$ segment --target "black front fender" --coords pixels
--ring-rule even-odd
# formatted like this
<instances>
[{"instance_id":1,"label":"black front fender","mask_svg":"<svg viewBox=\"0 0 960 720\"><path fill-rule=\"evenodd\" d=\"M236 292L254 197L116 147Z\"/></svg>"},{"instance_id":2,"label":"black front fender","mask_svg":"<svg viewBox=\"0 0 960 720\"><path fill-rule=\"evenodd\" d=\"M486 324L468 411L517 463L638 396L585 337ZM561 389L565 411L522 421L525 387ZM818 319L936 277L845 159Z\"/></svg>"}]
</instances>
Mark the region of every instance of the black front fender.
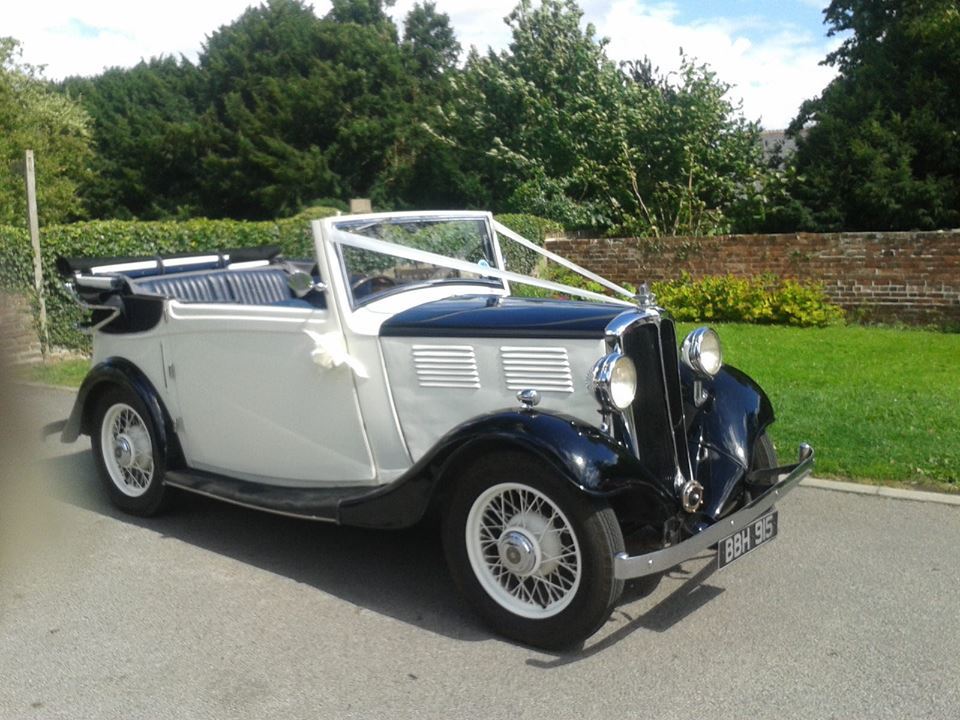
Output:
<instances>
[{"instance_id":1,"label":"black front fender","mask_svg":"<svg viewBox=\"0 0 960 720\"><path fill-rule=\"evenodd\" d=\"M681 364L681 382L684 387L687 413L689 450L695 476L705 489L706 504L702 511L714 519L720 517L735 494L749 467L757 439L774 420L774 412L768 397L755 381L737 368L727 365L713 379L707 380L694 376L693 372ZM693 388L696 381L701 382L710 399L700 408L695 408L693 402Z\"/></svg>"},{"instance_id":2,"label":"black front fender","mask_svg":"<svg viewBox=\"0 0 960 720\"><path fill-rule=\"evenodd\" d=\"M479 417L460 425L445 436L403 476L381 492L340 504L339 521L345 524L382 527L400 527L413 524L421 518L434 495L439 481L456 482L456 470L480 455L510 449L519 449L530 453L549 465L558 476L592 496L612 496L629 489L635 502L645 503L657 516L666 516L675 502L668 488L651 476L627 448L593 426L571 417L532 410L503 410Z\"/></svg>"}]
</instances>

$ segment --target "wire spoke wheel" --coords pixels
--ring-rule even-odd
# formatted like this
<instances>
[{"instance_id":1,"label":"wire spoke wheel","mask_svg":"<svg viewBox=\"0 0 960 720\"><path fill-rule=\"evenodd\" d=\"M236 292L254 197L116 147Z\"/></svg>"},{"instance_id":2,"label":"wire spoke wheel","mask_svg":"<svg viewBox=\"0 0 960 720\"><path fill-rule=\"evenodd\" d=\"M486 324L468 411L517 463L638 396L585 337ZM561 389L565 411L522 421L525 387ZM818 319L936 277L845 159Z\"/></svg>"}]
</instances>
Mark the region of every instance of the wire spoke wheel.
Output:
<instances>
[{"instance_id":1,"label":"wire spoke wheel","mask_svg":"<svg viewBox=\"0 0 960 720\"><path fill-rule=\"evenodd\" d=\"M605 499L589 496L529 453L512 450L490 452L463 465L451 464L448 482L455 483L446 499L443 518L444 548L451 574L460 591L491 629L507 637L543 649L564 649L583 641L604 624L624 586L614 575L614 557L625 548L616 515Z\"/></svg>"},{"instance_id":2,"label":"wire spoke wheel","mask_svg":"<svg viewBox=\"0 0 960 720\"><path fill-rule=\"evenodd\" d=\"M149 430L143 418L134 408L125 403L116 403L107 408L100 425L100 446L102 459L109 478L117 489L128 497L135 498L142 496L150 487L155 475L155 465L153 447Z\"/></svg>"},{"instance_id":3,"label":"wire spoke wheel","mask_svg":"<svg viewBox=\"0 0 960 720\"><path fill-rule=\"evenodd\" d=\"M518 483L501 483L490 487L476 498L470 508L465 526L466 551L473 571L484 590L500 605L513 614L530 619L549 618L563 611L577 594L583 574L583 561L579 542L571 522L557 505L546 495L532 487Z\"/></svg>"}]
</instances>

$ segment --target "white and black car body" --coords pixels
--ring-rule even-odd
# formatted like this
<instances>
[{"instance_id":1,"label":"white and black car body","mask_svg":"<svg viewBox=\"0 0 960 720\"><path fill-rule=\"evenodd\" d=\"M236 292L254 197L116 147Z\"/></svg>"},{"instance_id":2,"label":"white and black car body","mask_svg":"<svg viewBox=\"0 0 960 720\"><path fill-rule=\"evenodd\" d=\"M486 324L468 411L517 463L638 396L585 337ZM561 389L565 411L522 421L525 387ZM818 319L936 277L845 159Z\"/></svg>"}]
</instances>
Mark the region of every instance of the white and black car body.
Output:
<instances>
[{"instance_id":1,"label":"white and black car body","mask_svg":"<svg viewBox=\"0 0 960 720\"><path fill-rule=\"evenodd\" d=\"M637 296L522 239L481 212L417 212L334 217L314 222L315 258L285 261L270 247L171 257L61 260L61 271L82 304L92 311L93 366L61 431L64 442L88 433L112 501L127 511L149 515L163 508L172 487L290 516L365 527L406 528L433 512L439 514L447 557L457 584L487 622L508 637L547 648L580 642L605 622L626 578L657 577L671 567L716 545L721 565L764 542L776 532L773 503L811 471L814 452L802 445L798 463L779 467L765 431L774 418L767 396L747 375L721 363L715 333L697 329L679 350L672 319L646 292ZM514 272L507 243L580 273L625 298L616 299ZM582 299L517 296L519 286Z\"/></svg>"}]
</instances>

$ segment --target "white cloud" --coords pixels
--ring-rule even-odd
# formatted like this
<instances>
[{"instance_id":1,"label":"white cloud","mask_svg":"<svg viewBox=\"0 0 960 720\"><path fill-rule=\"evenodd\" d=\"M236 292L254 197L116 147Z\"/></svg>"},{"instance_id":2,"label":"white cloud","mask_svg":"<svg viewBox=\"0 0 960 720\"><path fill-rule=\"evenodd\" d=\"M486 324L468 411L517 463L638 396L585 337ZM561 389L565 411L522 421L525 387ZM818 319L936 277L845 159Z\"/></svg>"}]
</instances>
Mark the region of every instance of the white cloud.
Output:
<instances>
[{"instance_id":1,"label":"white cloud","mask_svg":"<svg viewBox=\"0 0 960 720\"><path fill-rule=\"evenodd\" d=\"M676 7L670 3L649 4L623 0L614 0L605 16L595 20L599 32L610 38L609 55L618 60L638 59L646 54L665 73L679 68L679 48L702 62L708 63L722 81L735 86L730 93L732 99L742 99L745 117L759 120L765 128L783 128L792 120L803 100L816 96L835 75L835 70L818 64L835 43L788 26L778 28L775 21L756 18L703 20L688 24L678 23ZM755 38L759 22L767 30L759 41L747 38L747 29Z\"/></svg>"},{"instance_id":2,"label":"white cloud","mask_svg":"<svg viewBox=\"0 0 960 720\"><path fill-rule=\"evenodd\" d=\"M629 60L648 55L664 72L678 68L678 47L713 67L723 81L737 85L732 95L742 97L747 118L761 118L765 128L783 127L794 116L801 101L819 93L835 72L818 64L828 50L840 43L787 26L781 27L768 18L723 18L680 23L675 4L612 0L581 0L599 33L612 39L608 51L615 60ZM183 55L195 60L207 35L238 17L253 0L85 0L7 0L0 5L0 32L22 40L26 62L47 65L46 76L57 80L68 75L94 75L111 66L131 66L154 55ZM510 32L502 19L516 6L516 0L437 0L438 11L447 12L464 50L474 45L483 53L489 45L499 50L509 44ZM400 0L389 12L400 24L416 0ZM314 9L319 16L329 11L329 0L315 0ZM824 0L805 0L822 4Z\"/></svg>"},{"instance_id":3,"label":"white cloud","mask_svg":"<svg viewBox=\"0 0 960 720\"><path fill-rule=\"evenodd\" d=\"M162 3L142 0L51 0L19 2L8 0L0 10L0 26L4 35L12 35L24 44L24 60L33 64L46 65L46 77L59 79L69 75L93 75L110 66L131 66L151 56L184 54L194 60L206 36L238 16L250 4L250 0L166 0Z\"/></svg>"},{"instance_id":4,"label":"white cloud","mask_svg":"<svg viewBox=\"0 0 960 720\"><path fill-rule=\"evenodd\" d=\"M588 2L581 0L581 5L589 9L585 19L596 26L599 35L610 38L608 53L615 60L633 60L648 55L663 73L679 68L679 49L711 66L721 80L735 86L730 95L733 100L742 99L744 114L750 119L760 119L765 128L783 128L792 120L803 100L816 96L834 76L835 70L818 65L827 52L839 44L839 39L830 39L787 25L780 25L769 17L714 18L686 24L679 22L676 4L671 2L650 3L631 0L612 0L608 2ZM437 0L438 9L449 14L464 50L474 44L483 52L489 45L496 49L507 47L511 33L502 20L516 4L516 0ZM394 18L401 22L416 0L400 0L394 8ZM821 7L826 0L804 0Z\"/></svg>"}]
</instances>

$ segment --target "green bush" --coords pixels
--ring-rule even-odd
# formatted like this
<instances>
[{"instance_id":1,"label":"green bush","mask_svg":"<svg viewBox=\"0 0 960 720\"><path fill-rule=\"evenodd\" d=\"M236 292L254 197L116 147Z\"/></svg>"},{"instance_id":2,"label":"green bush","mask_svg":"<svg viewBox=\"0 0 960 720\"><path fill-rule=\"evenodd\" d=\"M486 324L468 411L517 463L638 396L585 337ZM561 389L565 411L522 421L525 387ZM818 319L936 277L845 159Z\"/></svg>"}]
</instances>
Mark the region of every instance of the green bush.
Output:
<instances>
[{"instance_id":1,"label":"green bush","mask_svg":"<svg viewBox=\"0 0 960 720\"><path fill-rule=\"evenodd\" d=\"M314 199L305 204L298 215L302 215L304 212L316 209L339 211L344 214L349 212L349 203L339 198L324 197Z\"/></svg>"},{"instance_id":2,"label":"green bush","mask_svg":"<svg viewBox=\"0 0 960 720\"><path fill-rule=\"evenodd\" d=\"M290 219L304 219L309 220L320 219L339 214L348 212L337 207L325 206L310 206L305 208ZM281 220L280 222L285 222Z\"/></svg>"},{"instance_id":3,"label":"green bush","mask_svg":"<svg viewBox=\"0 0 960 720\"><path fill-rule=\"evenodd\" d=\"M547 237L559 235L564 232L563 226L554 221L533 215L518 213L495 214L495 220L501 224L531 241L541 245Z\"/></svg>"},{"instance_id":4,"label":"green bush","mask_svg":"<svg viewBox=\"0 0 960 720\"><path fill-rule=\"evenodd\" d=\"M563 227L554 221L528 214L508 213L494 216L496 220L511 230L542 247L546 238L563 233ZM501 243L506 269L523 274L531 274L542 256L521 246L509 239L502 239Z\"/></svg>"},{"instance_id":5,"label":"green bush","mask_svg":"<svg viewBox=\"0 0 960 720\"><path fill-rule=\"evenodd\" d=\"M676 319L682 321L699 321L771 323L799 326L824 326L844 321L844 310L829 302L821 284L805 283L768 275L747 279L730 276L710 276L694 281L685 273L677 280L653 283L652 288L659 304L670 310Z\"/></svg>"},{"instance_id":6,"label":"green bush","mask_svg":"<svg viewBox=\"0 0 960 720\"><path fill-rule=\"evenodd\" d=\"M273 222L257 222L199 219L180 222L96 221L43 227L40 233L50 344L56 346L89 351L89 339L74 328L84 315L66 292L54 265L58 255L82 257L136 256L206 251L277 244L288 258L314 257L313 240L308 220L335 214L335 209L311 208L302 215ZM33 261L28 233L19 228L0 225L0 288L22 292L33 298Z\"/></svg>"},{"instance_id":7,"label":"green bush","mask_svg":"<svg viewBox=\"0 0 960 720\"><path fill-rule=\"evenodd\" d=\"M841 308L829 302L821 285L782 279L769 275L746 279L729 276L710 276L694 281L685 273L679 280L653 283L651 288L656 296L657 304L665 308L679 321L700 321L781 324L805 327L814 326L820 327L840 323L845 319ZM602 286L564 268L551 264L538 271L538 277L598 293L608 292ZM515 284L512 291L517 295L528 297L559 297L555 292L535 287Z\"/></svg>"}]
</instances>

